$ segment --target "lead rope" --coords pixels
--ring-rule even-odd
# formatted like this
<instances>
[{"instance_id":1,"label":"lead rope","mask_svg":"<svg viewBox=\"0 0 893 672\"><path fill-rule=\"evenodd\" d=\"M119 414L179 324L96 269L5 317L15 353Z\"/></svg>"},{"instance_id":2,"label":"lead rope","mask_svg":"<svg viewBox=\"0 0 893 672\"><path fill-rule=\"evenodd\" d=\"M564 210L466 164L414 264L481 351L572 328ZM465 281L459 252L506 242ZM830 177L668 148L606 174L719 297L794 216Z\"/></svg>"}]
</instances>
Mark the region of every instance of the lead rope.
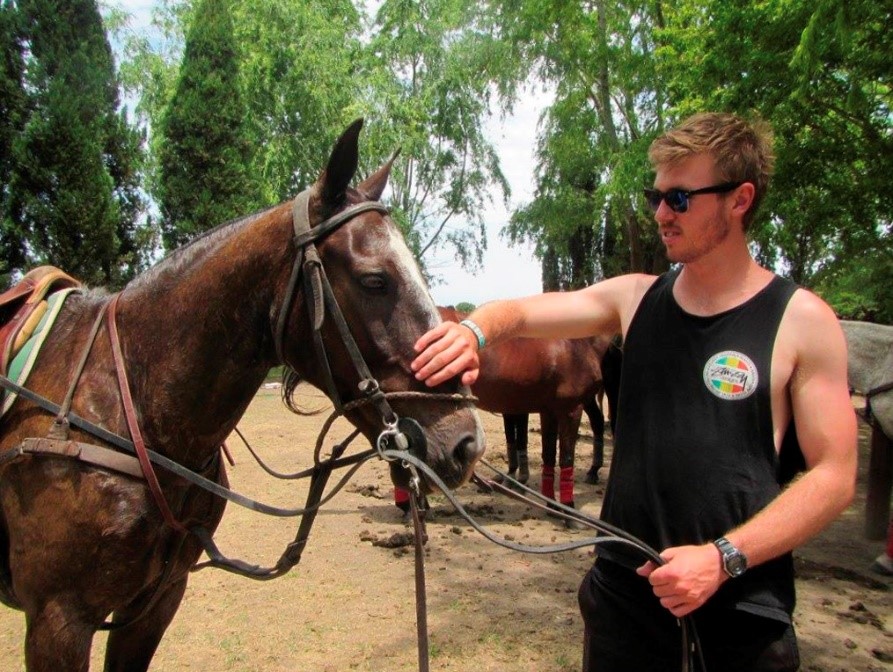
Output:
<instances>
[{"instance_id":1,"label":"lead rope","mask_svg":"<svg viewBox=\"0 0 893 672\"><path fill-rule=\"evenodd\" d=\"M573 518L586 525L611 536L605 536L546 546L528 546L499 538L475 521L457 499L455 495L429 466L407 451L389 449L379 443L379 455L387 461L398 461L417 478L417 470L423 472L431 484L441 491L461 517L488 540L509 549L534 554L561 552L607 543L618 543L632 547L648 559L663 564L662 560L657 552L639 539L610 524L559 503L550 502L552 513L567 518ZM690 615L678 620L682 637L680 672L694 672L697 664L703 672L707 671L698 635L693 619ZM421 672L428 672L427 661L427 626L425 605L419 606L425 599L425 587L418 584L420 571L424 581L424 569L418 566L424 561L419 558L421 539L419 529L415 527L416 539L416 564L417 620L420 667ZM515 483L535 496L542 498L539 494L508 477L507 481ZM488 485L494 483L475 476L476 481ZM536 506L541 506L536 502L522 497L527 502ZM411 489L410 501L412 506L413 494ZM498 471L485 463L491 470Z\"/></svg>"},{"instance_id":2,"label":"lead rope","mask_svg":"<svg viewBox=\"0 0 893 672\"><path fill-rule=\"evenodd\" d=\"M424 554L424 546L427 540L424 518L424 513L420 505L422 498L420 486L420 478L414 467L410 467L411 474L410 487L410 504L414 530L415 564L416 619L417 623L418 661L420 672L429 672L429 648L427 618L427 605Z\"/></svg>"}]
</instances>

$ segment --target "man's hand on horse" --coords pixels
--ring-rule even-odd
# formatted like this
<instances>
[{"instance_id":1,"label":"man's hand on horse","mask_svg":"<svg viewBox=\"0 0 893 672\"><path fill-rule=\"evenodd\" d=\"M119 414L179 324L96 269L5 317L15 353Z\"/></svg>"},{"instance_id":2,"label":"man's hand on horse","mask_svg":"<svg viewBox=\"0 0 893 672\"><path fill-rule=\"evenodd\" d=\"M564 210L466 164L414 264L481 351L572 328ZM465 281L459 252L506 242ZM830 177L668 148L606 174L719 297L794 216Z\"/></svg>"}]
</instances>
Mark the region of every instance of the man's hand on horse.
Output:
<instances>
[{"instance_id":1,"label":"man's hand on horse","mask_svg":"<svg viewBox=\"0 0 893 672\"><path fill-rule=\"evenodd\" d=\"M421 337L414 346L418 355L411 365L417 379L425 382L427 386L434 387L460 374L462 385L472 385L478 378L480 363L478 355L478 344L476 336L469 329L454 322L447 321L436 326Z\"/></svg>"},{"instance_id":2,"label":"man's hand on horse","mask_svg":"<svg viewBox=\"0 0 893 672\"><path fill-rule=\"evenodd\" d=\"M667 548L660 554L665 563L658 567L654 562L648 561L636 570L639 575L647 578L662 605L678 618L684 617L705 603L716 591L726 578L722 570L715 547L711 544L696 546L684 546Z\"/></svg>"}]
</instances>

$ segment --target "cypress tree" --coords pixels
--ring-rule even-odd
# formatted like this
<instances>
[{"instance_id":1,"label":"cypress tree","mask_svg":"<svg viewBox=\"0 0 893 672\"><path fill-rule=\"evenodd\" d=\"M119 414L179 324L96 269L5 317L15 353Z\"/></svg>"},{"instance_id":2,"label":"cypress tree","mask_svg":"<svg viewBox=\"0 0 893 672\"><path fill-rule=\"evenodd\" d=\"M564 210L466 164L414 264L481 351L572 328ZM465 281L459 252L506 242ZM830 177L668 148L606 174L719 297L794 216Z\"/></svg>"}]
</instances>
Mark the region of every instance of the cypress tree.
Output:
<instances>
[{"instance_id":1,"label":"cypress tree","mask_svg":"<svg viewBox=\"0 0 893 672\"><path fill-rule=\"evenodd\" d=\"M121 285L141 268L145 257L140 245L138 219L144 206L138 190L138 170L142 140L129 126L120 108L112 53L95 0L21 0L17 3L27 47L26 76L31 104L23 129L12 150L14 165L10 185L10 217L27 241L28 261L33 264L52 263L90 284Z\"/></svg>"},{"instance_id":2,"label":"cypress tree","mask_svg":"<svg viewBox=\"0 0 893 672\"><path fill-rule=\"evenodd\" d=\"M25 74L25 41L19 20L20 16L10 0L1 0L0 5L0 48L2 52L0 59L0 286L10 285L10 272L23 267L26 263L25 236L11 216L11 181L14 167L13 150L15 140L22 132L28 110L28 98L25 92L24 80Z\"/></svg>"},{"instance_id":3,"label":"cypress tree","mask_svg":"<svg viewBox=\"0 0 893 672\"><path fill-rule=\"evenodd\" d=\"M228 0L201 0L188 33L176 91L162 121L162 140L159 155L158 199L162 217L162 238L167 249L173 249L203 231L256 208L258 196L249 176L251 149L246 132L246 107L240 90L238 55L234 45L232 17Z\"/></svg>"}]
</instances>

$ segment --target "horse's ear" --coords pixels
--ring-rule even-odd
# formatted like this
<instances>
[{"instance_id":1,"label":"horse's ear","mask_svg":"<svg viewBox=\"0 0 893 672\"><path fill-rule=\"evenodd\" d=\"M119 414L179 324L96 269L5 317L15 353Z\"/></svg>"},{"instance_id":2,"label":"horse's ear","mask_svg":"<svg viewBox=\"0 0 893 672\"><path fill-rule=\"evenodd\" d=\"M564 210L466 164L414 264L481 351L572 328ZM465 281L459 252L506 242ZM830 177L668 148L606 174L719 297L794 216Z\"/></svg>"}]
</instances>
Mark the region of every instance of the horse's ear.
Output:
<instances>
[{"instance_id":1,"label":"horse's ear","mask_svg":"<svg viewBox=\"0 0 893 672\"><path fill-rule=\"evenodd\" d=\"M361 118L354 121L337 140L330 156L328 163L317 184L319 194L324 204L331 207L339 205L343 202L348 187L356 171L358 164L358 137L364 122Z\"/></svg>"},{"instance_id":2,"label":"horse's ear","mask_svg":"<svg viewBox=\"0 0 893 672\"><path fill-rule=\"evenodd\" d=\"M394 162L400 153L399 147L389 160L356 187L368 200L375 201L379 200L386 187L391 169Z\"/></svg>"}]
</instances>

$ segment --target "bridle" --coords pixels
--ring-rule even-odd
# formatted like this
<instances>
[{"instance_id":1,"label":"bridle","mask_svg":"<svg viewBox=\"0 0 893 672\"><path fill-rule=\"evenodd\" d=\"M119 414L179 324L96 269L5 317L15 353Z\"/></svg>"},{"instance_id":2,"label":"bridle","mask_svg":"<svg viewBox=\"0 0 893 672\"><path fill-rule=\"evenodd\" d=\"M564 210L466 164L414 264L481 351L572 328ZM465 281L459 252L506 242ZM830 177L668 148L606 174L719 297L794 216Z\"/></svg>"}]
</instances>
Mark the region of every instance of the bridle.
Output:
<instances>
[{"instance_id":1,"label":"bridle","mask_svg":"<svg viewBox=\"0 0 893 672\"><path fill-rule=\"evenodd\" d=\"M386 215L391 211L380 201L368 201L349 206L314 227L310 226L309 209L311 190L307 189L297 195L293 202L293 214L294 242L297 252L274 330L274 343L279 361L293 369L286 357L284 343L287 320L292 310L299 280L303 277L304 294L311 326L316 357L322 371L326 391L336 410L343 414L345 406L335 383L321 330L327 314L331 316L358 377L358 389L366 403L374 405L381 419L383 429L375 444L381 457L389 446L401 450L407 450L424 457L426 445L425 433L414 419L397 415L387 399L396 395L383 392L378 382L371 373L354 339L333 291L317 249L316 244L362 213L373 211ZM457 394L418 393L414 396L432 400L455 401ZM460 395L464 401L474 401L470 395Z\"/></svg>"}]
</instances>

